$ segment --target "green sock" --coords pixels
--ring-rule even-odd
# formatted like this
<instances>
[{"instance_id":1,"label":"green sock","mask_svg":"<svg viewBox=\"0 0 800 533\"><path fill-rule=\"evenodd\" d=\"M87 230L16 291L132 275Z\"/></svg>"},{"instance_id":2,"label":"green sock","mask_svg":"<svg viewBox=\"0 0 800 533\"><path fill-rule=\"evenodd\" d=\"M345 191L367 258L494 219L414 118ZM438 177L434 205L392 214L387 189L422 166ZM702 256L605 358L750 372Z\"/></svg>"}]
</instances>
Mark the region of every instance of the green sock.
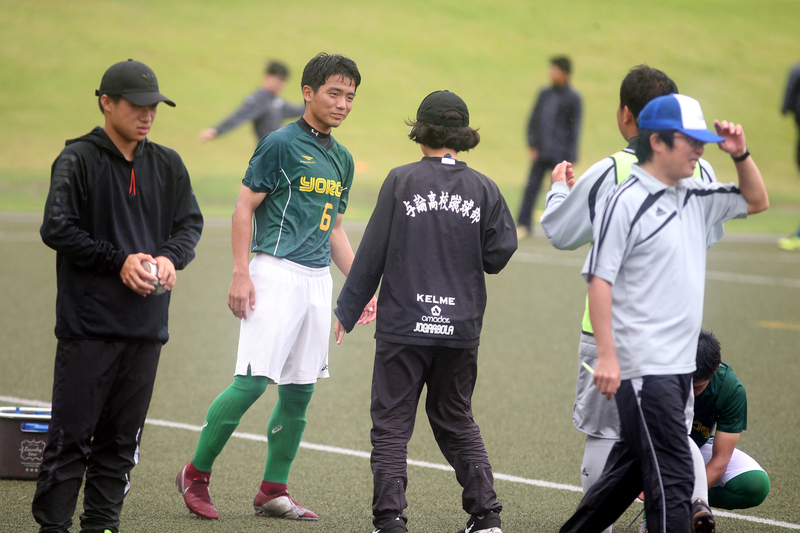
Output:
<instances>
[{"instance_id":1,"label":"green sock","mask_svg":"<svg viewBox=\"0 0 800 533\"><path fill-rule=\"evenodd\" d=\"M268 452L263 481L286 484L292 463L297 454L306 424L305 414L314 390L314 384L301 385L300 384L278 385L278 400L274 408L268 424Z\"/></svg>"},{"instance_id":2,"label":"green sock","mask_svg":"<svg viewBox=\"0 0 800 533\"><path fill-rule=\"evenodd\" d=\"M728 510L743 509L754 507L762 503L770 491L770 483L767 473L761 470L752 470L741 474L733 478L722 487L713 487L709 489L709 506Z\"/></svg>"},{"instance_id":3,"label":"green sock","mask_svg":"<svg viewBox=\"0 0 800 533\"><path fill-rule=\"evenodd\" d=\"M236 375L233 383L214 400L209 408L192 463L199 471L210 472L216 458L221 452L231 435L238 425L243 415L250 407L266 390L269 378L262 376L251 376L248 370L248 376Z\"/></svg>"}]
</instances>

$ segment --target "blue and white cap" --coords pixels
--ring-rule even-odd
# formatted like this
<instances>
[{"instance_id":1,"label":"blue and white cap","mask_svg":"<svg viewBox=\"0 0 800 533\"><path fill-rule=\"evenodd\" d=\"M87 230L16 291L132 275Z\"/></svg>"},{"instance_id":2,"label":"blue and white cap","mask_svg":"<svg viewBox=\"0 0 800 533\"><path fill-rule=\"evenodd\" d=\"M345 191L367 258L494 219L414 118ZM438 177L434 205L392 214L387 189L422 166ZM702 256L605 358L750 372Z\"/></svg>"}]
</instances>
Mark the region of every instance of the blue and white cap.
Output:
<instances>
[{"instance_id":1,"label":"blue and white cap","mask_svg":"<svg viewBox=\"0 0 800 533\"><path fill-rule=\"evenodd\" d=\"M638 129L661 130L675 130L689 137L702 142L711 143L722 143L725 139L711 131L707 128L699 102L691 97L674 93L658 97L650 101L641 111L638 118Z\"/></svg>"}]
</instances>

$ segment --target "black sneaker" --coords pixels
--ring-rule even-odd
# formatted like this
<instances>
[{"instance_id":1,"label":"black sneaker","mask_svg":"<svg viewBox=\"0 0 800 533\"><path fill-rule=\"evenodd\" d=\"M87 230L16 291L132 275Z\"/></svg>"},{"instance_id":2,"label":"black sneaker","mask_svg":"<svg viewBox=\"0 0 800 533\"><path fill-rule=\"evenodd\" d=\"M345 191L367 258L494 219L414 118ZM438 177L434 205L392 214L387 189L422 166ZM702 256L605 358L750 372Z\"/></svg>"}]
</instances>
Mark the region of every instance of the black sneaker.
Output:
<instances>
[{"instance_id":1,"label":"black sneaker","mask_svg":"<svg viewBox=\"0 0 800 533\"><path fill-rule=\"evenodd\" d=\"M692 533L715 533L715 521L712 512L707 504L702 499L698 498L692 502L691 509L691 529Z\"/></svg>"},{"instance_id":2,"label":"black sneaker","mask_svg":"<svg viewBox=\"0 0 800 533\"><path fill-rule=\"evenodd\" d=\"M398 517L379 528L374 529L371 533L406 533L407 529L405 521L402 518Z\"/></svg>"},{"instance_id":3,"label":"black sneaker","mask_svg":"<svg viewBox=\"0 0 800 533\"><path fill-rule=\"evenodd\" d=\"M502 533L499 513L495 512L488 512L481 515L473 515L468 519L466 527L460 530L458 533Z\"/></svg>"}]
</instances>

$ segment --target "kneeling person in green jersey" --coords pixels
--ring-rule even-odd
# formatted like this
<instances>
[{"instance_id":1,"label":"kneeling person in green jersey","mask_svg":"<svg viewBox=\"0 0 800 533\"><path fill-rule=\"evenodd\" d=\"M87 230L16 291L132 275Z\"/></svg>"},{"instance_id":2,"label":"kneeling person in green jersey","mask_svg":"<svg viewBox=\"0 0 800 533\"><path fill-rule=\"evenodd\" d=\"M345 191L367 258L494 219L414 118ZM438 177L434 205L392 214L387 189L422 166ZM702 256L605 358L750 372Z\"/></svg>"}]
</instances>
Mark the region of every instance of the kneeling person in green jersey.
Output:
<instances>
[{"instance_id":1,"label":"kneeling person in green jersey","mask_svg":"<svg viewBox=\"0 0 800 533\"><path fill-rule=\"evenodd\" d=\"M306 110L302 118L261 139L249 163L233 215L232 242L234 261L233 278L228 297L228 306L241 323L234 382L210 406L193 459L177 476L176 483L190 512L207 520L219 517L207 490L212 466L244 414L265 391L270 380L277 384L278 398L268 423L268 451L263 481L253 504L258 515L303 520L316 520L318 515L302 507L289 496L286 482L306 425L305 414L317 379L328 377L328 347L331 318L332 283L329 268L331 259L346 276L355 256L341 224L354 174L353 156L329 134L348 116L361 78L355 62L340 55L318 54L305 67L301 84ZM375 317L375 302L371 300L358 322L368 323ZM256 255L248 265L250 251Z\"/></svg>"},{"instance_id":2,"label":"kneeling person in green jersey","mask_svg":"<svg viewBox=\"0 0 800 533\"><path fill-rule=\"evenodd\" d=\"M693 375L693 383L695 399L694 415L691 437L700 449L706 464L706 471L709 488L709 502L711 506L729 510L750 508L760 505L769 493L770 484L768 475L754 459L736 447L741 434L747 427L747 401L745 388L732 368L721 360L721 349L719 341L712 333L702 330L699 337L696 363L697 368Z\"/></svg>"},{"instance_id":3,"label":"kneeling person in green jersey","mask_svg":"<svg viewBox=\"0 0 800 533\"><path fill-rule=\"evenodd\" d=\"M462 98L448 91L437 91L424 98L408 136L422 148L423 160L392 169L383 185L348 278L337 301L335 333L338 343L354 327L362 308L381 284L370 412L372 420L373 533L402 533L406 531L407 444L412 435L420 394L427 386L426 412L436 440L462 488L462 508L470 515L461 533L501 533L500 505L494 491L492 470L480 431L472 416L471 399L477 376L478 345L486 302L485 273L497 273L507 264L517 247L516 225L495 182L456 158L459 152L473 149L481 139L477 131L469 126L469 112Z\"/></svg>"}]
</instances>

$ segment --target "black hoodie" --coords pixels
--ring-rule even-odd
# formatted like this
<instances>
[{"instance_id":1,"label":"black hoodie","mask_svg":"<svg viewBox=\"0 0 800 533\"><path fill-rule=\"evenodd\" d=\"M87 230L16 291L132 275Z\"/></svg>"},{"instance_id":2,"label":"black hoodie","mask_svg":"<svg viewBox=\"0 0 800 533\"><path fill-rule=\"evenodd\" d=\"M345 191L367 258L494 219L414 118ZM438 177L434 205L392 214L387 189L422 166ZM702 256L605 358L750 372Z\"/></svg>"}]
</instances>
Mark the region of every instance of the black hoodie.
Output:
<instances>
[{"instance_id":1,"label":"black hoodie","mask_svg":"<svg viewBox=\"0 0 800 533\"><path fill-rule=\"evenodd\" d=\"M401 344L470 348L478 346L487 297L484 273L494 274L503 269L517 248L516 227L503 197L493 181L460 161L446 158L424 157L421 161L392 169L386 179L334 311L347 332L351 330L380 283L375 339Z\"/></svg>"},{"instance_id":2,"label":"black hoodie","mask_svg":"<svg viewBox=\"0 0 800 533\"><path fill-rule=\"evenodd\" d=\"M188 173L179 155L173 150L145 140L138 144L132 161L127 161L100 126L86 135L70 141L52 165L50 187L40 233L45 244L57 251L57 268L56 337L60 339L95 339L167 342L168 336L167 324L170 293L141 297L123 283L119 274L127 256L136 252L168 257L177 270L183 269L194 257L194 249L202 232L203 219L191 187Z\"/></svg>"}]
</instances>

